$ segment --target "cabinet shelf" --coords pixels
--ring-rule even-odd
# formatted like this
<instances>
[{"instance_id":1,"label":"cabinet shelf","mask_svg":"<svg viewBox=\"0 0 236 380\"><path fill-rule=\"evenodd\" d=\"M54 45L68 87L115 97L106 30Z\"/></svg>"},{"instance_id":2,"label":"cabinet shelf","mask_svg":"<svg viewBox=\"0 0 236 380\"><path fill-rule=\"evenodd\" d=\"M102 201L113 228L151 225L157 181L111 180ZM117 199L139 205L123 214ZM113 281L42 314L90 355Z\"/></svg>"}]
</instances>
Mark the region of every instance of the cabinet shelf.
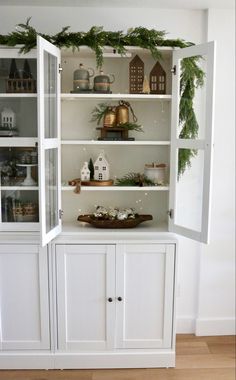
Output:
<instances>
[{"instance_id":1,"label":"cabinet shelf","mask_svg":"<svg viewBox=\"0 0 236 380\"><path fill-rule=\"evenodd\" d=\"M39 187L37 186L0 186L0 190L3 191L18 191L16 190L25 191L38 191L39 189Z\"/></svg>"},{"instance_id":2,"label":"cabinet shelf","mask_svg":"<svg viewBox=\"0 0 236 380\"><path fill-rule=\"evenodd\" d=\"M1 93L0 96L0 98L37 98L37 93Z\"/></svg>"},{"instance_id":3,"label":"cabinet shelf","mask_svg":"<svg viewBox=\"0 0 236 380\"><path fill-rule=\"evenodd\" d=\"M118 100L123 99L127 100L142 101L171 101L172 97L172 95L166 95L144 94L124 94L120 93L108 94L103 94L97 93L99 94L91 93L62 93L61 96L61 100L83 100L83 99L87 100L91 99L92 100Z\"/></svg>"},{"instance_id":4,"label":"cabinet shelf","mask_svg":"<svg viewBox=\"0 0 236 380\"><path fill-rule=\"evenodd\" d=\"M35 147L38 142L38 138L19 137L3 137L5 138L0 138L0 147Z\"/></svg>"},{"instance_id":5,"label":"cabinet shelf","mask_svg":"<svg viewBox=\"0 0 236 380\"><path fill-rule=\"evenodd\" d=\"M145 186L141 187L129 186L81 186L81 191L146 191L144 192L151 191L169 191L169 186ZM73 186L62 186L62 191L72 191L76 188Z\"/></svg>"},{"instance_id":6,"label":"cabinet shelf","mask_svg":"<svg viewBox=\"0 0 236 380\"><path fill-rule=\"evenodd\" d=\"M117 146L120 145L124 145L141 146L139 145L146 146L152 146L150 145L156 146L160 146L158 145L164 146L168 146L170 145L170 141L163 141L139 140L131 141L133 140L127 141L120 141L92 140L62 140L61 143L63 145L113 145Z\"/></svg>"},{"instance_id":7,"label":"cabinet shelf","mask_svg":"<svg viewBox=\"0 0 236 380\"><path fill-rule=\"evenodd\" d=\"M84 233L85 234L92 235L97 235L96 239L97 238L102 240L111 238L112 241L114 241L114 233L118 239L123 240L138 241L135 239L145 239L146 233L148 239L157 239L156 233L162 234L158 238L158 242L160 242L161 238L165 239L170 238L169 234L165 236L168 232L168 227L167 223L158 223L153 221L145 223L141 224L137 227L132 229L103 229L95 228L89 224L81 222L77 222L71 223L67 222L63 223L62 235L66 235L69 234L69 239L73 239L73 234L75 237L81 234L85 237ZM139 235L142 230L142 236Z\"/></svg>"}]
</instances>

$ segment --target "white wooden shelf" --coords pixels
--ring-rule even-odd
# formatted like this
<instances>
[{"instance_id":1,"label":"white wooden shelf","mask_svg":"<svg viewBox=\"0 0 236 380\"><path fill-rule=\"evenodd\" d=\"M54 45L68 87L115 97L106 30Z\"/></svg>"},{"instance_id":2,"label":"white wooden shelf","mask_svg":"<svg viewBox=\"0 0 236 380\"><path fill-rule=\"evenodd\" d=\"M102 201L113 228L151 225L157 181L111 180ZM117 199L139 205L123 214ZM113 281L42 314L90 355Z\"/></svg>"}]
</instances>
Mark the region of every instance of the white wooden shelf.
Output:
<instances>
[{"instance_id":1,"label":"white wooden shelf","mask_svg":"<svg viewBox=\"0 0 236 380\"><path fill-rule=\"evenodd\" d=\"M92 100L97 100L95 99L102 100L100 99L107 100L119 100L121 99L139 101L137 100L146 101L171 101L172 97L172 95L165 95L143 94L128 94L116 93L112 94L90 93L62 93L61 96L61 100L83 100L83 99L87 100L91 99Z\"/></svg>"},{"instance_id":2,"label":"white wooden shelf","mask_svg":"<svg viewBox=\"0 0 236 380\"><path fill-rule=\"evenodd\" d=\"M122 145L129 145L138 146L142 145L152 146L150 145L156 146L160 146L158 145L164 146L168 146L170 145L170 141L158 141L144 140L116 141L96 140L62 140L61 143L63 145L113 145L117 146Z\"/></svg>"},{"instance_id":3,"label":"white wooden shelf","mask_svg":"<svg viewBox=\"0 0 236 380\"><path fill-rule=\"evenodd\" d=\"M19 137L0 137L0 147L35 147L35 146L38 142L38 138Z\"/></svg>"},{"instance_id":4,"label":"white wooden shelf","mask_svg":"<svg viewBox=\"0 0 236 380\"><path fill-rule=\"evenodd\" d=\"M39 187L37 186L0 186L0 190L3 191L18 191L16 190L25 191L38 191L39 189Z\"/></svg>"},{"instance_id":5,"label":"white wooden shelf","mask_svg":"<svg viewBox=\"0 0 236 380\"><path fill-rule=\"evenodd\" d=\"M0 93L0 98L37 98L37 93Z\"/></svg>"},{"instance_id":6,"label":"white wooden shelf","mask_svg":"<svg viewBox=\"0 0 236 380\"><path fill-rule=\"evenodd\" d=\"M145 186L141 187L137 186L138 187L132 186L81 186L81 192L86 191L146 191L144 192L153 191L169 191L169 186ZM62 191L72 191L76 188L73 186L62 186Z\"/></svg>"},{"instance_id":7,"label":"white wooden shelf","mask_svg":"<svg viewBox=\"0 0 236 380\"><path fill-rule=\"evenodd\" d=\"M64 238L63 235L69 235L69 240L73 239L73 234L75 238L82 233L84 239L88 233L88 239L91 235L95 235L97 239L106 240L110 238L114 241L114 234L121 242L124 238L125 241L129 240L137 243L137 239L145 239L145 237L149 240L154 240L158 239L159 243L162 237L164 241L164 239L170 238L170 234L168 231L168 224L161 222L149 221L145 222L134 228L122 229L103 229L95 228L91 225L87 223L78 221L76 222L63 222L62 235L62 239ZM158 232L160 235L156 236ZM140 231L142 233L140 236ZM59 236L58 240L61 238Z\"/></svg>"}]
</instances>

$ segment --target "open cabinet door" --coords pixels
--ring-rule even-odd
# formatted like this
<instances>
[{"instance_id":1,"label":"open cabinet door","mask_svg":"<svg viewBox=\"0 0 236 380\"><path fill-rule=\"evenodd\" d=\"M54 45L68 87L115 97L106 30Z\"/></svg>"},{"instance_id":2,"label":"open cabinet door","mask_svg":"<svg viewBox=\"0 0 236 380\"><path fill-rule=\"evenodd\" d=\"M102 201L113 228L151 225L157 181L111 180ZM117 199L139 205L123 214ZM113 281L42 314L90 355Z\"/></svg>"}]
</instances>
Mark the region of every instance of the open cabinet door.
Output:
<instances>
[{"instance_id":1,"label":"open cabinet door","mask_svg":"<svg viewBox=\"0 0 236 380\"><path fill-rule=\"evenodd\" d=\"M170 209L169 230L189 238L202 242L207 243L209 239L210 199L212 152L213 110L213 105L214 93L213 88L214 80L215 42L210 42L205 44L182 49L173 52L173 65L175 73L173 80L173 91L171 139L171 148L170 199ZM183 132L184 125L181 121L180 116L180 98L183 93L184 89L181 82L183 66L189 63L185 58L201 56L197 62L205 73L204 84L201 88L195 89L195 95L192 106L195 114L198 126L198 130L197 137L187 136ZM180 170L190 153L191 157L184 171L180 174ZM190 100L181 98L182 103ZM188 117L193 117L189 112Z\"/></svg>"},{"instance_id":2,"label":"open cabinet door","mask_svg":"<svg viewBox=\"0 0 236 380\"><path fill-rule=\"evenodd\" d=\"M60 143L60 80L59 76L60 54L60 50L42 38L38 36L37 41L38 57L37 61L38 79L38 125L39 147L39 176L40 218L41 240L42 247L49 242L61 232L61 222L60 217L61 211L61 175L60 164L61 160Z\"/></svg>"}]
</instances>

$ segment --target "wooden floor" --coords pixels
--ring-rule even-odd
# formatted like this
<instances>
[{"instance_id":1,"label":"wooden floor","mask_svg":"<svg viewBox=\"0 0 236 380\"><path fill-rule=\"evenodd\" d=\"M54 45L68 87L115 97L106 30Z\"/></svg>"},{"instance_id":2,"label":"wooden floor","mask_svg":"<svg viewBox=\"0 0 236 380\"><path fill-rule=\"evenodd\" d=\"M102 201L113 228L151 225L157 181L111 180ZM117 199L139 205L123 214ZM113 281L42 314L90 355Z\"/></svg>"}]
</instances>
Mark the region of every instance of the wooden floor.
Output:
<instances>
[{"instance_id":1,"label":"wooden floor","mask_svg":"<svg viewBox=\"0 0 236 380\"><path fill-rule=\"evenodd\" d=\"M50 370L46 371L40 370L10 371L0 370L0 379L3 380L97 380L235 380L235 338L232 336L206 337L196 337L192 335L177 335L177 350L176 367L171 369L133 369L101 370Z\"/></svg>"}]
</instances>

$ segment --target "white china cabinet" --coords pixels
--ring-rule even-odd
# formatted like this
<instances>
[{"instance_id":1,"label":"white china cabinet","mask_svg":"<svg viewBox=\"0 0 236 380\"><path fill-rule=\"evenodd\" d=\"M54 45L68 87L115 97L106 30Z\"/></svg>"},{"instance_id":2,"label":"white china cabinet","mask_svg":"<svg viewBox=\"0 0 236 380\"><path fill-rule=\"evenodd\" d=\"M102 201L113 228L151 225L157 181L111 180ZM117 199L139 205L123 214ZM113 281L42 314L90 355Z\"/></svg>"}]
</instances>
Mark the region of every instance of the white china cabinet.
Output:
<instances>
[{"instance_id":1,"label":"white china cabinet","mask_svg":"<svg viewBox=\"0 0 236 380\"><path fill-rule=\"evenodd\" d=\"M1 172L0 195L0 240L0 272L1 276L0 303L0 339L1 345L0 368L81 368L166 367L175 365L175 297L177 242L175 233L203 242L208 242L211 155L212 147L214 56L214 43L180 49L162 48L161 64L166 73L166 94L129 94L129 63L137 54L144 64L144 74L148 77L156 62L147 50L129 47L125 56L121 56L108 47L104 49L104 73L116 76L110 93L94 93L92 77L89 91L73 92L73 73L81 63L87 68L96 69L95 54L84 46L77 52L58 49L38 36L38 48L25 55L19 54L19 48L0 48L0 113L13 118L13 126L0 125L0 168ZM145 164L157 163L166 164L165 180L154 186L100 186L81 186L79 194L68 182L79 177L84 162L96 159L102 150L109 159L111 179L115 180L131 173L144 173ZM197 139L182 139L180 135L179 114L181 63L185 57L202 56L202 67L205 72L205 85L196 94L193 105L199 126ZM100 140L100 131L91 119L94 108L102 102L114 107L121 100L129 102L143 128L143 132L129 131L129 140ZM92 214L96 205L108 207L133 208L140 214L151 214L154 219L131 229L99 229L77 221L78 214ZM194 150L195 155L185 173L178 178L178 153L188 149Z\"/></svg>"}]
</instances>

